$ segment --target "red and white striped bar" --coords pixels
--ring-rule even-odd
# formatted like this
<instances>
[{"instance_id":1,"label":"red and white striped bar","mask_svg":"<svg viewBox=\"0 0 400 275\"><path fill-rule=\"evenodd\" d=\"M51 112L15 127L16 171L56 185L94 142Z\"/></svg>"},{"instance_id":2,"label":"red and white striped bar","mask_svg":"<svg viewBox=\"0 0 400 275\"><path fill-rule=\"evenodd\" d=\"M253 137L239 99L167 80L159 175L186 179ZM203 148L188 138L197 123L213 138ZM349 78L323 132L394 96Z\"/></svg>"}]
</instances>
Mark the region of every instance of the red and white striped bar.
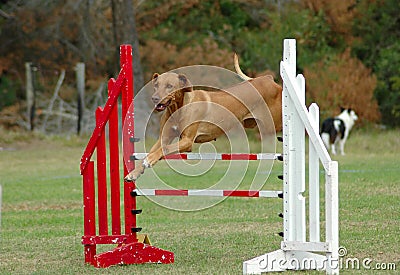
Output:
<instances>
[{"instance_id":1,"label":"red and white striped bar","mask_svg":"<svg viewBox=\"0 0 400 275\"><path fill-rule=\"evenodd\" d=\"M220 197L251 197L258 198L256 197L273 198L277 198L281 196L283 192L281 191L259 190L261 191L253 190L218 190L196 189L187 190L177 189L135 189L136 195L143 196L197 196Z\"/></svg>"},{"instance_id":2,"label":"red and white striped bar","mask_svg":"<svg viewBox=\"0 0 400 275\"><path fill-rule=\"evenodd\" d=\"M180 154L173 154L165 156L164 159L177 160L277 160L282 154L268 153L259 153L255 154L241 153L234 153L230 154L224 153L182 153ZM137 160L144 159L147 155L147 153L134 153L133 158Z\"/></svg>"}]
</instances>

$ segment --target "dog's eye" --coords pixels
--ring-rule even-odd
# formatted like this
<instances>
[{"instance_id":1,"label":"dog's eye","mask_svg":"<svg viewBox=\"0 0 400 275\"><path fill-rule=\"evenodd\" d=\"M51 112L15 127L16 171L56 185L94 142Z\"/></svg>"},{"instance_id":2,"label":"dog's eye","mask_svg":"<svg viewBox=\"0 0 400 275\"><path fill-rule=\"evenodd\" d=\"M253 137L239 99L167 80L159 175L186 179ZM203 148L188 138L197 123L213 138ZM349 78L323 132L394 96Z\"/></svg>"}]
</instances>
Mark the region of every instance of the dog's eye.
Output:
<instances>
[{"instance_id":1,"label":"dog's eye","mask_svg":"<svg viewBox=\"0 0 400 275\"><path fill-rule=\"evenodd\" d=\"M167 84L166 88L167 86L167 89L171 89L173 86L171 84Z\"/></svg>"}]
</instances>

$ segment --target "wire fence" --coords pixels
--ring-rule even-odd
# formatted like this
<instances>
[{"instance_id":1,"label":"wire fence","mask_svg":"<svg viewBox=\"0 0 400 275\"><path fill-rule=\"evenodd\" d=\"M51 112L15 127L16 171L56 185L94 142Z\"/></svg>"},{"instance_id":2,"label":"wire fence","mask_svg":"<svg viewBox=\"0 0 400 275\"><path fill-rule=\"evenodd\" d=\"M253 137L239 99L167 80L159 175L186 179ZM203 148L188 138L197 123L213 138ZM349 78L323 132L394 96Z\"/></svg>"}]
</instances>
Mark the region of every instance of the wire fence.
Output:
<instances>
[{"instance_id":1,"label":"wire fence","mask_svg":"<svg viewBox=\"0 0 400 275\"><path fill-rule=\"evenodd\" d=\"M18 123L25 128L33 131L38 131L45 134L80 134L89 133L95 128L95 121L94 114L97 106L102 105L107 99L107 85L105 80L99 84L96 90L85 93L85 71L83 63L78 63L75 68L76 74L76 94L75 99L66 100L61 94L65 85L66 74L66 70L61 70L54 88L52 91L47 90L43 92L43 85L40 86L38 74L39 69L31 63L26 63L26 117Z\"/></svg>"}]
</instances>

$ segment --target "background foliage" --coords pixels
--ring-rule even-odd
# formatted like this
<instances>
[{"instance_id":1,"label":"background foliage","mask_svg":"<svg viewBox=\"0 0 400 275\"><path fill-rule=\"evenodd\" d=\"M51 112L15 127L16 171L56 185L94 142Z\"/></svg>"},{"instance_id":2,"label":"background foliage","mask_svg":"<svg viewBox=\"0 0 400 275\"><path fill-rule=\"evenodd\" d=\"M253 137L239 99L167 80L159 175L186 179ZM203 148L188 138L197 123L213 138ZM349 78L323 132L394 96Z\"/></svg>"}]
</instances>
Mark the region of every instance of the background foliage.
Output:
<instances>
[{"instance_id":1,"label":"background foliage","mask_svg":"<svg viewBox=\"0 0 400 275\"><path fill-rule=\"evenodd\" d=\"M400 78L398 74L400 62L400 2L396 0L352 0L340 1L318 0L282 0L278 1L236 0L163 0L159 1L148 0L144 1L133 1L140 49L141 62L145 81L155 72L162 72L181 66L200 64L216 65L232 69L232 52L239 53L243 70L251 77L268 72L279 81L279 63L282 53L282 39L287 38L297 38L299 72L305 75L307 82L307 102L317 101L321 108L322 118L339 113L339 106L352 107L359 113L362 122L381 122L387 125L396 126L400 125ZM43 0L0 1L0 77L0 107L24 101L24 62L31 61L39 67L40 81L44 92L50 87L62 67L67 70L66 85L74 86L74 66L78 61L87 63L87 92L94 91L100 83L117 72L118 44L112 29L113 13L110 0L55 1Z\"/></svg>"},{"instance_id":2,"label":"background foliage","mask_svg":"<svg viewBox=\"0 0 400 275\"><path fill-rule=\"evenodd\" d=\"M366 1L366 3L362 3L362 9L363 13L358 16L354 23L354 33L357 38L354 44L354 52L356 56L372 69L373 73L377 76L378 81L375 93L382 115L382 121L390 125L396 126L400 126L400 81L399 77L400 59L400 2L395 0Z\"/></svg>"}]
</instances>

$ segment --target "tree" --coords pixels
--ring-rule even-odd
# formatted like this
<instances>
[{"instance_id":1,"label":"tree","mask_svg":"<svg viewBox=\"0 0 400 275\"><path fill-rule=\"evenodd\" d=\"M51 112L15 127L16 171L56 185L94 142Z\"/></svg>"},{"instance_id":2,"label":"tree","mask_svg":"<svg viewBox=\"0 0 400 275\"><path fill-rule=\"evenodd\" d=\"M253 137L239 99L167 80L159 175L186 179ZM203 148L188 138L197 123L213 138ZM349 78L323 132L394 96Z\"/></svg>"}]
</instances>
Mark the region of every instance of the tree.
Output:
<instances>
[{"instance_id":1,"label":"tree","mask_svg":"<svg viewBox=\"0 0 400 275\"><path fill-rule=\"evenodd\" d=\"M134 89L136 93L143 87L144 83L142 69L140 60L139 49L138 35L136 29L135 12L132 0L111 0L113 25L114 41L118 48L122 44L131 44L133 51L133 59L134 81ZM118 58L115 64L118 64Z\"/></svg>"},{"instance_id":2,"label":"tree","mask_svg":"<svg viewBox=\"0 0 400 275\"><path fill-rule=\"evenodd\" d=\"M400 56L399 52L400 48L400 33L399 29L400 21L400 2L397 0L364 0L357 8L358 15L356 19L353 23L353 31L356 38L353 48L353 53L369 67L370 67L377 76L378 80L375 96L377 98L382 116L382 122L391 126L400 126L400 83L399 76Z\"/></svg>"}]
</instances>

